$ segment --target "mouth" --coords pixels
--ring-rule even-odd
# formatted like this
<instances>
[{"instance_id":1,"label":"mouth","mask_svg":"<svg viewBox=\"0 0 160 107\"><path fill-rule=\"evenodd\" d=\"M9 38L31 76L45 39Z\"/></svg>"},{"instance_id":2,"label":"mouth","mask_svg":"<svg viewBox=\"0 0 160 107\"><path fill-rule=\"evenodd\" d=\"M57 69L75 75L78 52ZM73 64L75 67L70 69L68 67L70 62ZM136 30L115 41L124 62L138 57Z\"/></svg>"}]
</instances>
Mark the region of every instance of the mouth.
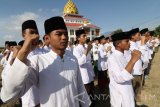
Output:
<instances>
[{"instance_id":1,"label":"mouth","mask_svg":"<svg viewBox=\"0 0 160 107\"><path fill-rule=\"evenodd\" d=\"M61 42L60 45L65 46L69 45L68 44L67 42Z\"/></svg>"}]
</instances>

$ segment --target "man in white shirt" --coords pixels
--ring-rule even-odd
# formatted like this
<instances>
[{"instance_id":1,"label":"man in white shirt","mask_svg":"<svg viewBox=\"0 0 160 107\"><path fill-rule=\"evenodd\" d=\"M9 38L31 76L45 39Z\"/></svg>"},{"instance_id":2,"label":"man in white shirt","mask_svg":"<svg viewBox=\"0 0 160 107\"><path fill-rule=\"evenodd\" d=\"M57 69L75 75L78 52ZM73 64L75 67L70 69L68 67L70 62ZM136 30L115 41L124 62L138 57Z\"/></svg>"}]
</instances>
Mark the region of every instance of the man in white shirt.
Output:
<instances>
[{"instance_id":1,"label":"man in white shirt","mask_svg":"<svg viewBox=\"0 0 160 107\"><path fill-rule=\"evenodd\" d=\"M39 98L38 87L35 85L34 85L21 97L22 101L22 107L30 107L30 106L32 107L39 106ZM24 21L22 24L22 37L26 40L28 34L39 34L37 26L35 21L33 20L26 20L28 21ZM38 43L39 38L38 40L37 38L37 40L35 40L32 44L35 46L31 47L31 50L27 57L28 59L33 56L35 55L42 54L43 52L41 48L37 47Z\"/></svg>"},{"instance_id":2,"label":"man in white shirt","mask_svg":"<svg viewBox=\"0 0 160 107\"><path fill-rule=\"evenodd\" d=\"M111 51L112 46L110 45L112 45L110 41L110 38L108 37L106 37L106 41L105 46L107 54L107 57L109 57L112 52Z\"/></svg>"},{"instance_id":3,"label":"man in white shirt","mask_svg":"<svg viewBox=\"0 0 160 107\"><path fill-rule=\"evenodd\" d=\"M108 70L107 65L107 51L104 45L105 45L106 41L105 37L103 36L105 35L103 35L99 37L99 42L100 44L98 48L98 71L99 69L98 76L98 85L99 89L102 93L105 91L107 84L108 86L107 81L107 68Z\"/></svg>"},{"instance_id":4,"label":"man in white shirt","mask_svg":"<svg viewBox=\"0 0 160 107\"><path fill-rule=\"evenodd\" d=\"M94 39L92 45L93 46L92 49L93 61L94 71L96 77L98 74L98 50L99 44L98 37Z\"/></svg>"},{"instance_id":5,"label":"man in white shirt","mask_svg":"<svg viewBox=\"0 0 160 107\"><path fill-rule=\"evenodd\" d=\"M68 49L68 53L69 51L72 55L73 53L73 46L71 42L69 41L68 40L68 45L66 49L67 51Z\"/></svg>"},{"instance_id":6,"label":"man in white shirt","mask_svg":"<svg viewBox=\"0 0 160 107\"><path fill-rule=\"evenodd\" d=\"M141 52L137 50L132 51L132 56L129 62L128 63L124 56L124 50L128 50L130 46L129 39L129 35L128 35L124 32L120 32L122 33L118 33L111 36L113 43L116 49L110 56L108 60L108 69L110 81L109 87L110 95L111 101L110 99L111 105L111 107L135 107L134 94L133 88L132 85L132 81L131 81L133 78L132 73L131 75L135 63L136 63L137 59L138 61L141 55Z\"/></svg>"},{"instance_id":7,"label":"man in white shirt","mask_svg":"<svg viewBox=\"0 0 160 107\"><path fill-rule=\"evenodd\" d=\"M26 34L26 39L13 64L11 67L10 72L6 77L1 91L1 97L3 101L7 101L13 98L17 98L22 96L32 85L36 85L38 88L40 102L40 106L43 107L79 107L80 104L81 106L82 107L88 107L90 103L90 101L83 85L80 74L79 75L78 63L75 57L73 55L72 57L65 54L65 50L67 46L68 40L68 35L66 26L62 17L60 17L56 16L46 20L44 25L45 27L45 32L49 38L51 46L52 46L52 51L49 52L45 54L37 55L31 57L28 61L27 57L31 50L29 48L34 47L33 42L38 40L39 36L37 33L30 33Z\"/></svg>"},{"instance_id":8,"label":"man in white shirt","mask_svg":"<svg viewBox=\"0 0 160 107\"><path fill-rule=\"evenodd\" d=\"M6 56L9 52L9 41L5 41L5 46L1 53L1 60L0 58L1 62L1 66L2 64L4 68L5 65L6 63Z\"/></svg>"},{"instance_id":9,"label":"man in white shirt","mask_svg":"<svg viewBox=\"0 0 160 107\"><path fill-rule=\"evenodd\" d=\"M133 68L133 72L132 73L133 77L134 77L132 81L133 83L133 87L135 94L135 98L136 102L140 102L141 100L141 95L142 79L142 61L140 58L135 64ZM134 28L136 29L133 29L128 32L130 37L130 47L128 51L130 52L130 54L128 55L126 55L126 56L128 60L129 61L131 57L131 56L131 52L135 50L138 50L142 52L144 48L142 47L144 46L141 45L139 49L138 45L135 43L140 40L140 37L139 28ZM142 43L140 44L145 44L143 43L142 42L144 42L145 41L141 41L141 42ZM142 53L141 57L143 55Z\"/></svg>"},{"instance_id":10,"label":"man in white shirt","mask_svg":"<svg viewBox=\"0 0 160 107\"><path fill-rule=\"evenodd\" d=\"M145 28L140 31L141 37L142 38L144 38L145 51L142 53L142 59L141 57L143 64L142 66L143 72L142 78L143 76L142 81L142 85L146 84L145 83L145 77L148 72L149 59L150 55L149 48L147 45L148 40L149 42L150 37L150 33L148 29L149 28ZM142 42L142 39L141 40Z\"/></svg>"},{"instance_id":11,"label":"man in white shirt","mask_svg":"<svg viewBox=\"0 0 160 107\"><path fill-rule=\"evenodd\" d=\"M73 51L73 55L77 58L79 66L80 71L82 78L83 83L86 89L88 94L91 95L93 94L94 84L94 75L95 77L91 61L91 54L90 52L92 47L91 43L90 45L89 43L87 47L85 47L86 40L86 36L87 36L84 29L81 29L76 31L76 36L78 44L77 47L76 45Z\"/></svg>"},{"instance_id":12,"label":"man in white shirt","mask_svg":"<svg viewBox=\"0 0 160 107\"><path fill-rule=\"evenodd\" d=\"M44 46L42 48L44 52L42 53L46 53L50 51L51 50L50 43L48 36L44 35L43 38Z\"/></svg>"},{"instance_id":13,"label":"man in white shirt","mask_svg":"<svg viewBox=\"0 0 160 107\"><path fill-rule=\"evenodd\" d=\"M36 85L34 85L21 97L22 101L22 107L37 107L39 104L39 97L38 90ZM36 23L34 20L26 20L28 21L24 21L22 24L22 37L26 40L28 34L38 34L38 31ZM17 55L19 50L17 49L16 48L14 52L16 53L13 53L13 56L11 56L11 60L10 61L7 65L7 67L3 70L2 74L4 78L1 79L4 81L6 80L4 79L6 74L11 72L9 71L11 70L9 70L15 59ZM36 40L31 44L35 45L30 48L30 52L28 56L26 57L29 58L33 56L33 55L42 54L42 49L38 48L36 48L36 47L38 43L38 39Z\"/></svg>"},{"instance_id":14,"label":"man in white shirt","mask_svg":"<svg viewBox=\"0 0 160 107\"><path fill-rule=\"evenodd\" d=\"M2 52L2 53L1 66L2 64L4 68L5 67L7 63L7 59L8 61L7 57L9 56L10 52L10 45L9 47L10 43L11 42L7 41L5 43L5 47L3 51Z\"/></svg>"}]
</instances>

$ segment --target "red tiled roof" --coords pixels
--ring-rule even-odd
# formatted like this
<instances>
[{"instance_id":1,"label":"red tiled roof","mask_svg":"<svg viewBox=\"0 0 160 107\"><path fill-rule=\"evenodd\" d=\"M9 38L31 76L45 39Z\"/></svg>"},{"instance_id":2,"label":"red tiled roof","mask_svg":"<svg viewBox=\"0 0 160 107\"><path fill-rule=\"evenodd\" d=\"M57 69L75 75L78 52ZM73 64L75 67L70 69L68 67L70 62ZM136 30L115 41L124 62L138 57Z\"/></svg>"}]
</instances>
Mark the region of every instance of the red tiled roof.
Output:
<instances>
[{"instance_id":1,"label":"red tiled roof","mask_svg":"<svg viewBox=\"0 0 160 107\"><path fill-rule=\"evenodd\" d=\"M83 25L84 24L74 23L66 23L66 26L77 27L79 27ZM98 28L100 28L92 24L86 24L88 25L83 27L85 27Z\"/></svg>"},{"instance_id":2,"label":"red tiled roof","mask_svg":"<svg viewBox=\"0 0 160 107\"><path fill-rule=\"evenodd\" d=\"M87 27L96 28L100 28L97 26L92 24L88 24Z\"/></svg>"},{"instance_id":3,"label":"red tiled roof","mask_svg":"<svg viewBox=\"0 0 160 107\"><path fill-rule=\"evenodd\" d=\"M87 18L79 17L64 17L64 19L78 19L85 20L89 20Z\"/></svg>"},{"instance_id":4,"label":"red tiled roof","mask_svg":"<svg viewBox=\"0 0 160 107\"><path fill-rule=\"evenodd\" d=\"M79 27L83 25L84 24L74 23L66 23L66 26L72 26Z\"/></svg>"}]
</instances>

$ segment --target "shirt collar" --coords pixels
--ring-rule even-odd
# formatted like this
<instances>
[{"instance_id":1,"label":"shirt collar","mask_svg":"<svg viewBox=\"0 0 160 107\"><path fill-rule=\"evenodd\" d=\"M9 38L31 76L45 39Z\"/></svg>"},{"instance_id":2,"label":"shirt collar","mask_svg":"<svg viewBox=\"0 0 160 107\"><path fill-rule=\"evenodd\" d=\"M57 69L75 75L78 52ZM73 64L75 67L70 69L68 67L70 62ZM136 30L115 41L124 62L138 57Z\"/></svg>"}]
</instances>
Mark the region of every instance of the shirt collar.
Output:
<instances>
[{"instance_id":1,"label":"shirt collar","mask_svg":"<svg viewBox=\"0 0 160 107\"><path fill-rule=\"evenodd\" d=\"M122 56L123 56L125 55L121 52L117 50L114 51L114 52L119 55Z\"/></svg>"},{"instance_id":2,"label":"shirt collar","mask_svg":"<svg viewBox=\"0 0 160 107\"><path fill-rule=\"evenodd\" d=\"M52 56L52 57L57 58L61 60L65 60L64 59L66 55L66 51L64 55L63 54L63 59L56 53L52 50L48 53Z\"/></svg>"}]
</instances>

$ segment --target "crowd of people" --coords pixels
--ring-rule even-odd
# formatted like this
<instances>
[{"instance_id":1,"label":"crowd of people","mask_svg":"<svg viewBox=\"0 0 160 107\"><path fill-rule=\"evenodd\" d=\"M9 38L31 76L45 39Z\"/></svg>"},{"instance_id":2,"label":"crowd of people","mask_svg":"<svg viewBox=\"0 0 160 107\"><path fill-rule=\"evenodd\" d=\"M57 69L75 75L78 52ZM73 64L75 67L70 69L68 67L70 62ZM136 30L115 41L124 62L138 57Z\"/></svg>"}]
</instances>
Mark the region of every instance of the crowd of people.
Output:
<instances>
[{"instance_id":1,"label":"crowd of people","mask_svg":"<svg viewBox=\"0 0 160 107\"><path fill-rule=\"evenodd\" d=\"M16 99L21 99L22 103L22 107L94 107L95 103L91 96L94 95L95 84L94 83L96 76L98 81L98 90L103 93L107 88L109 91L111 107L135 107L141 100L141 87L145 84L145 80L149 74L152 59L160 44L159 36L156 35L154 31L149 31L147 27L139 31L139 28L132 29L129 31L121 32L112 34L106 37L104 35L97 37L92 40L87 39L87 34L84 29L78 29L76 32L76 40L73 44L69 40L67 28L62 17L58 16L45 20L44 25L45 34L43 38L43 43L39 38L39 33L35 20L28 20L22 23L22 36L24 39L17 44L15 41L5 41L5 48L1 54L1 65L3 65L2 78L1 98L4 103Z\"/></svg>"}]
</instances>

